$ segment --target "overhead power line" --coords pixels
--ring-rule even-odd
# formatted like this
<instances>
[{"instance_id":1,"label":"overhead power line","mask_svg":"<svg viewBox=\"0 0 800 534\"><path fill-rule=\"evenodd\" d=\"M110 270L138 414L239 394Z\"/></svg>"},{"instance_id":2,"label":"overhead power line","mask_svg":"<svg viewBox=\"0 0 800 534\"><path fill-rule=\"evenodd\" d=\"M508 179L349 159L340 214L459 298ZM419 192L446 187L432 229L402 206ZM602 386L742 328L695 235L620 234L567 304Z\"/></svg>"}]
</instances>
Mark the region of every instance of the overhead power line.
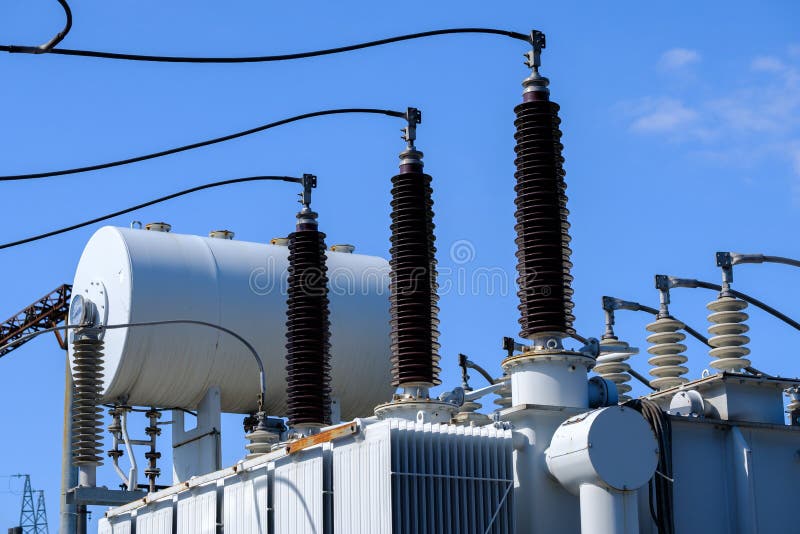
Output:
<instances>
[{"instance_id":1,"label":"overhead power line","mask_svg":"<svg viewBox=\"0 0 800 534\"><path fill-rule=\"evenodd\" d=\"M52 48L38 52L34 52L35 47L12 45L0 45L0 50L12 53L37 53L47 52L51 54L134 61L181 63L245 63L268 62L302 59L352 51L399 42L449 34L486 34L503 36L522 41L530 42L530 36L525 34L507 30L488 28L450 28L414 33L344 46L319 50L277 55L238 57L192 57L149 55L117 53L101 51Z\"/></svg>"},{"instance_id":2,"label":"overhead power line","mask_svg":"<svg viewBox=\"0 0 800 534\"><path fill-rule=\"evenodd\" d=\"M0 176L0 181L13 181L35 179L67 175L99 170L140 162L207 146L254 134L280 126L310 118L329 115L362 113L360 114L378 114L402 118L406 116L405 112L384 109L368 108L339 108L312 112L294 116L265 124L246 130L215 138L169 149L144 155L121 160L81 167L60 170L16 175Z\"/></svg>"},{"instance_id":3,"label":"overhead power line","mask_svg":"<svg viewBox=\"0 0 800 534\"><path fill-rule=\"evenodd\" d=\"M34 54L50 53L54 47L64 39L69 32L72 26L72 12L66 0L57 0L64 12L66 20L63 29L47 42L38 46L25 46L13 45L0 47L0 50L11 52Z\"/></svg>"},{"instance_id":4,"label":"overhead power line","mask_svg":"<svg viewBox=\"0 0 800 534\"><path fill-rule=\"evenodd\" d=\"M0 250L17 246L65 233L118 216L159 203L202 190L219 187L232 184L257 181L281 181L295 183L303 183L301 178L282 176L256 176L254 177L238 178L210 183L188 189L152 200L124 209L69 226L41 234L0 245Z\"/></svg>"}]
</instances>

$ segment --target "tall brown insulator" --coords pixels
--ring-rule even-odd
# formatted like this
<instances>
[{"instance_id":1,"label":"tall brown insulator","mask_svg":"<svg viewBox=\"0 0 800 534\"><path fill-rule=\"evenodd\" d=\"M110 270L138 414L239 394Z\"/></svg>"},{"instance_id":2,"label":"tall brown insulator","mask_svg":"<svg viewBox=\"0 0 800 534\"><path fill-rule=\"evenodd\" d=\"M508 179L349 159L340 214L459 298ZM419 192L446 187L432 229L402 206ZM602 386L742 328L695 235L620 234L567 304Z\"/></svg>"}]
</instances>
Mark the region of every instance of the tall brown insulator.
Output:
<instances>
[{"instance_id":1,"label":"tall brown insulator","mask_svg":"<svg viewBox=\"0 0 800 534\"><path fill-rule=\"evenodd\" d=\"M558 114L559 106L549 100L549 81L538 73L540 50L545 46L544 35L534 31L531 36L534 49L529 55L528 65L533 69L531 76L524 81L523 103L515 107L516 145L516 225L517 263L520 306L521 337L530 339L547 335L564 336L573 333L572 326L574 320L571 281L570 243L566 189L564 177L560 124Z\"/></svg>"},{"instance_id":2,"label":"tall brown insulator","mask_svg":"<svg viewBox=\"0 0 800 534\"><path fill-rule=\"evenodd\" d=\"M331 406L330 329L327 269L325 259L324 233L319 232L315 213L306 205L298 215L296 231L289 236L289 249L287 331L287 415L291 427L319 427L329 425L331 421Z\"/></svg>"},{"instance_id":3,"label":"tall brown insulator","mask_svg":"<svg viewBox=\"0 0 800 534\"><path fill-rule=\"evenodd\" d=\"M408 115L409 126L406 130L407 149L401 153L400 173L392 178L390 267L391 271L390 295L392 383L395 387L421 386L428 387L439 384L438 301L436 274L435 245L431 177L423 172L422 153L414 147L415 127L420 118L419 111L409 107Z\"/></svg>"}]
</instances>

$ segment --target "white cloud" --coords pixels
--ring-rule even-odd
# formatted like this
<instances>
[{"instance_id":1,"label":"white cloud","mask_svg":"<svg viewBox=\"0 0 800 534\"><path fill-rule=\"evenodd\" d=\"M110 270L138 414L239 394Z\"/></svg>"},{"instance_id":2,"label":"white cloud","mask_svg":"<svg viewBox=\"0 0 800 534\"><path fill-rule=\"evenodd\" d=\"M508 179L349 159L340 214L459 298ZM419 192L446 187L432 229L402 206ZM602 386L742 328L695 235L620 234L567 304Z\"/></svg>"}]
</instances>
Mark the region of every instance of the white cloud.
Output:
<instances>
[{"instance_id":1,"label":"white cloud","mask_svg":"<svg viewBox=\"0 0 800 534\"><path fill-rule=\"evenodd\" d=\"M757 169L766 162L783 161L788 184L794 201L800 206L800 45L788 46L785 54L758 56L744 62L749 68L737 73L728 82L712 84L713 80L698 80L689 87L677 86L671 88L672 92L621 103L621 108L628 116L630 130L639 134L656 135L672 142L684 144L693 155L721 165L745 169ZM700 55L693 50L675 49L665 53L658 62L662 68L675 70L700 60Z\"/></svg>"},{"instance_id":2,"label":"white cloud","mask_svg":"<svg viewBox=\"0 0 800 534\"><path fill-rule=\"evenodd\" d=\"M667 133L674 132L694 122L698 115L695 111L689 108L679 100L671 98L645 98L635 103L629 107L631 113L638 116L631 124L631 129L638 132L647 133Z\"/></svg>"},{"instance_id":3,"label":"white cloud","mask_svg":"<svg viewBox=\"0 0 800 534\"><path fill-rule=\"evenodd\" d=\"M787 68L783 61L778 58L770 56L758 56L751 63L751 68L756 71L771 72L783 72Z\"/></svg>"},{"instance_id":4,"label":"white cloud","mask_svg":"<svg viewBox=\"0 0 800 534\"><path fill-rule=\"evenodd\" d=\"M701 58L700 54L694 50L683 48L674 48L663 53L659 61L658 66L663 70L673 71L681 69L691 64L699 62Z\"/></svg>"}]
</instances>

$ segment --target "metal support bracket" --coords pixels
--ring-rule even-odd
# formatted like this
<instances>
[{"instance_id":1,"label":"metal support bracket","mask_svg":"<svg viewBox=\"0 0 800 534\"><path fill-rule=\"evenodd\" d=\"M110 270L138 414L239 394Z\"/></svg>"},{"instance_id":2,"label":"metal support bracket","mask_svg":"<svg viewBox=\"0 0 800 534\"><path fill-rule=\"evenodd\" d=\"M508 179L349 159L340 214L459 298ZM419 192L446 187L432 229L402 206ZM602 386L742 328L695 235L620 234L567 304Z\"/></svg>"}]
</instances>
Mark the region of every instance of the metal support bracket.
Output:
<instances>
[{"instance_id":1,"label":"metal support bracket","mask_svg":"<svg viewBox=\"0 0 800 534\"><path fill-rule=\"evenodd\" d=\"M526 57L526 66L537 71L539 66L541 65L541 50L546 48L546 37L543 32L536 30L531 30L529 41L533 49L523 55Z\"/></svg>"},{"instance_id":2,"label":"metal support bracket","mask_svg":"<svg viewBox=\"0 0 800 534\"><path fill-rule=\"evenodd\" d=\"M405 116L408 125L400 130L403 132L402 138L408 143L408 149L414 149L415 145L414 142L416 139L416 126L422 122L422 114L419 109L412 107L408 107Z\"/></svg>"},{"instance_id":3,"label":"metal support bracket","mask_svg":"<svg viewBox=\"0 0 800 534\"><path fill-rule=\"evenodd\" d=\"M301 183L303 187L303 192L299 194L300 200L299 202L306 208L310 208L311 201L311 197L312 189L317 188L317 176L310 174L303 174L302 178Z\"/></svg>"},{"instance_id":4,"label":"metal support bracket","mask_svg":"<svg viewBox=\"0 0 800 534\"><path fill-rule=\"evenodd\" d=\"M122 490L111 490L104 487L76 487L67 491L66 498L67 504L86 505L120 506L145 497L147 492L138 490L134 491Z\"/></svg>"}]
</instances>

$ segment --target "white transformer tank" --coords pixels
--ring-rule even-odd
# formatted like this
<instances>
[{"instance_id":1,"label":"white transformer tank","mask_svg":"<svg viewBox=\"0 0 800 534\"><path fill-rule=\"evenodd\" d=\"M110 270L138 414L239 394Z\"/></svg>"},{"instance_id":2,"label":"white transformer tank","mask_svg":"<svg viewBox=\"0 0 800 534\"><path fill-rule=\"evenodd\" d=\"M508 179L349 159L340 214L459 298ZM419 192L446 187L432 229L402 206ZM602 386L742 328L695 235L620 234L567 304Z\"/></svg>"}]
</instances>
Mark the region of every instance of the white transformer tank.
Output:
<instances>
[{"instance_id":1,"label":"white transformer tank","mask_svg":"<svg viewBox=\"0 0 800 534\"><path fill-rule=\"evenodd\" d=\"M229 328L249 341L259 353L266 367L267 395L264 409L273 416L286 413L285 326L288 247L282 246L126 228L103 227L92 236L83 252L74 278L73 295L82 295L96 305L101 322L108 325L176 319L200 320ZM255 411L259 389L258 368L251 353L234 337L200 325L166 325L107 330L104 335L103 402L122 400L132 405L195 408L210 386L219 386L223 412L244 413ZM344 419L371 414L374 406L391 397L388 285L390 268L384 258L328 250L327 262L330 285L332 391Z\"/></svg>"}]
</instances>

